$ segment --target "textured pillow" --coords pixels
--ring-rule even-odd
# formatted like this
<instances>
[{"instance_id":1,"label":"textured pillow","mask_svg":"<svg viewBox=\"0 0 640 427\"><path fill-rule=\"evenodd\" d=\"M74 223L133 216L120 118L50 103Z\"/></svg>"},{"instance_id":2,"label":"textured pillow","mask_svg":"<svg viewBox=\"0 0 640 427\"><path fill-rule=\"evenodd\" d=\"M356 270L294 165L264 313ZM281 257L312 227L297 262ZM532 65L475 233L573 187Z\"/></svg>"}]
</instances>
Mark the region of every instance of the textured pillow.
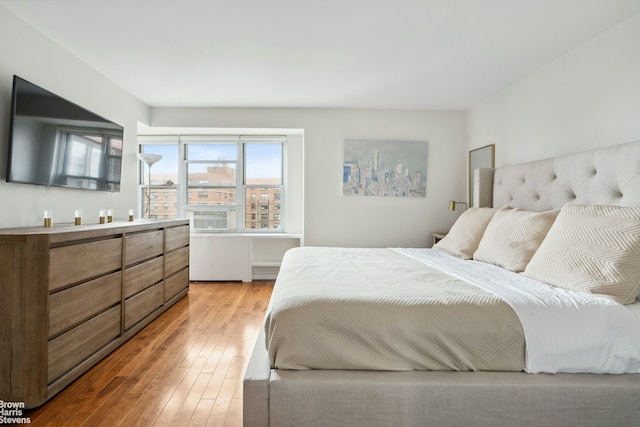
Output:
<instances>
[{"instance_id":1,"label":"textured pillow","mask_svg":"<svg viewBox=\"0 0 640 427\"><path fill-rule=\"evenodd\" d=\"M477 208L471 207L462 214L453 225L451 229L444 238L432 247L443 250L457 257L465 259L471 259L478 246L486 227L497 210L492 208Z\"/></svg>"},{"instance_id":2,"label":"textured pillow","mask_svg":"<svg viewBox=\"0 0 640 427\"><path fill-rule=\"evenodd\" d=\"M522 274L561 288L611 296L618 302L625 304L634 302L640 290L640 208L629 208L614 206L568 205L563 207L545 239Z\"/></svg>"},{"instance_id":3,"label":"textured pillow","mask_svg":"<svg viewBox=\"0 0 640 427\"><path fill-rule=\"evenodd\" d=\"M473 257L476 260L496 265L515 272L522 272L542 242L557 216L560 209L542 212L536 212L516 209L506 206L497 211L488 225Z\"/></svg>"}]
</instances>

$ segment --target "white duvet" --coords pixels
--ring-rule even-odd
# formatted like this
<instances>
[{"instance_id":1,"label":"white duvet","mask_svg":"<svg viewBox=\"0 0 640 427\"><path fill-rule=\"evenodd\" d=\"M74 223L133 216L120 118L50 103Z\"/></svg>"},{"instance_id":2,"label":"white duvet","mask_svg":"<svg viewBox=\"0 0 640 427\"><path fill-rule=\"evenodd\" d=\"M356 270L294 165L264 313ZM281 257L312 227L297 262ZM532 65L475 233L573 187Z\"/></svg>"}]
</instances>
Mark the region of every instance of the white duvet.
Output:
<instances>
[{"instance_id":1,"label":"white duvet","mask_svg":"<svg viewBox=\"0 0 640 427\"><path fill-rule=\"evenodd\" d=\"M526 371L530 373L573 373L577 372L600 373L640 373L640 303L621 305L606 297L569 291L550 286L492 265L474 261L463 261L440 251L427 249L394 249L399 252L423 263L476 286L501 298L510 305L520 320L525 335L526 349Z\"/></svg>"}]
</instances>

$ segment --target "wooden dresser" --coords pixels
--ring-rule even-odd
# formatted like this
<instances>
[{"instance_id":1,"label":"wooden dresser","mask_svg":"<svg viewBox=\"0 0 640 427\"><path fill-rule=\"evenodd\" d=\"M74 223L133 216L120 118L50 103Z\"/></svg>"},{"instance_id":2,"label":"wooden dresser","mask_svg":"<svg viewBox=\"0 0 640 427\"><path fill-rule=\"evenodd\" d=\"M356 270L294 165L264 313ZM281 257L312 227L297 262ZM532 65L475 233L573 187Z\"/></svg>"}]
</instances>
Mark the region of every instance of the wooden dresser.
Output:
<instances>
[{"instance_id":1,"label":"wooden dresser","mask_svg":"<svg viewBox=\"0 0 640 427\"><path fill-rule=\"evenodd\" d=\"M98 225L39 227L0 230L0 400L24 403L28 409L42 404L102 359L187 294L189 287L189 220L142 221L118 222Z\"/></svg>"}]
</instances>

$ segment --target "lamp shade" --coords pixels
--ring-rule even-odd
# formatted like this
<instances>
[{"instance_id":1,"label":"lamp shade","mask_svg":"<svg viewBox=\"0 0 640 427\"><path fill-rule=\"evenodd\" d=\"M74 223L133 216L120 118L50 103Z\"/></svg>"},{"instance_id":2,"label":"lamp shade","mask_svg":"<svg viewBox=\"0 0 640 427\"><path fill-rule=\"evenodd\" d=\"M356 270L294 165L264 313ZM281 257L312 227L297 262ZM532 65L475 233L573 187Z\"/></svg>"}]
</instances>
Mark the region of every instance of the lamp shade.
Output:
<instances>
[{"instance_id":1,"label":"lamp shade","mask_svg":"<svg viewBox=\"0 0 640 427\"><path fill-rule=\"evenodd\" d=\"M162 159L163 156L158 154L146 153L138 153L137 155L139 159L146 163L146 164L150 167L158 161Z\"/></svg>"}]
</instances>

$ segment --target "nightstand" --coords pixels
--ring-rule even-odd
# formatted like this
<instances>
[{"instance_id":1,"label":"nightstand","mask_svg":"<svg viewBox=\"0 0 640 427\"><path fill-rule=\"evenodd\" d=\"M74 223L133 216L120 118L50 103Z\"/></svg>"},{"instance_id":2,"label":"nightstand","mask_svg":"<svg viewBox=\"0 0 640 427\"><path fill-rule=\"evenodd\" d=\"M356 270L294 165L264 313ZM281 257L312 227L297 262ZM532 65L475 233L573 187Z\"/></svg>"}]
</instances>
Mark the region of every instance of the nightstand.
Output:
<instances>
[{"instance_id":1,"label":"nightstand","mask_svg":"<svg viewBox=\"0 0 640 427\"><path fill-rule=\"evenodd\" d=\"M436 233L432 233L432 237L433 241L432 244L434 245L440 241L441 239L445 237L447 233L445 232L434 232Z\"/></svg>"}]
</instances>

